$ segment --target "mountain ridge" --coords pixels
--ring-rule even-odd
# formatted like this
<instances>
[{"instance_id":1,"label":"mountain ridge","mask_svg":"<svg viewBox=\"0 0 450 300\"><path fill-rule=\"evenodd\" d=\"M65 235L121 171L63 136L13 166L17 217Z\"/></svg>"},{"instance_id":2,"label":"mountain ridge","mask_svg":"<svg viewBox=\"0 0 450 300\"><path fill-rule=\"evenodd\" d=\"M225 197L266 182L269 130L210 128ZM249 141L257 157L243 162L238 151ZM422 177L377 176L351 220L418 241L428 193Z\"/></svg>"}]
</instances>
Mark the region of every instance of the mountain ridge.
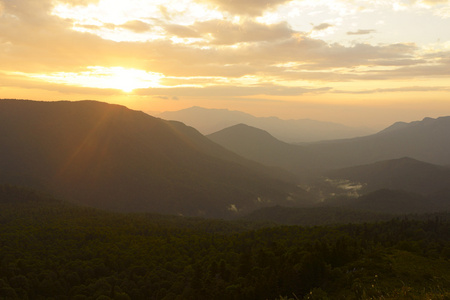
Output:
<instances>
[{"instance_id":1,"label":"mountain ridge","mask_svg":"<svg viewBox=\"0 0 450 300\"><path fill-rule=\"evenodd\" d=\"M167 119L180 121L197 129L203 134L207 135L231 126L242 123L265 130L278 139L285 142L294 143L310 142L314 141L352 137L365 135L374 132L368 129L351 127L336 123L306 119L294 119L284 120L277 117L256 117L250 114L239 111L233 111L225 109L209 109L195 106L177 111L169 111L158 114L158 116Z\"/></svg>"},{"instance_id":2,"label":"mountain ridge","mask_svg":"<svg viewBox=\"0 0 450 300\"><path fill-rule=\"evenodd\" d=\"M75 202L104 209L131 211L146 211L187 215L226 216L278 201L293 205L298 202L292 199L303 199L308 196L292 182L280 177L273 170L238 157L203 137L193 129L120 106L93 101L71 102L67 101L43 102L24 100L0 100L0 143L5 146L0 149L0 182L29 186Z\"/></svg>"},{"instance_id":3,"label":"mountain ridge","mask_svg":"<svg viewBox=\"0 0 450 300\"><path fill-rule=\"evenodd\" d=\"M253 159L261 163L275 165L286 168L295 173L302 176L308 173L316 173L331 170L373 163L379 161L409 157L425 162L438 165L450 165L450 134L450 117L441 117L437 119L427 118L421 121L398 125L371 135L356 138L326 141L301 145L289 145L278 140L273 137L269 137L264 141L259 141L259 147L253 145L254 152L249 151L253 148L246 145L253 137L242 135L246 132L238 132L234 130L234 138L232 127L207 136L221 145L249 159ZM262 129L254 128L254 133Z\"/></svg>"},{"instance_id":4,"label":"mountain ridge","mask_svg":"<svg viewBox=\"0 0 450 300\"><path fill-rule=\"evenodd\" d=\"M296 174L303 172L303 167L302 163L306 156L312 156L306 153L307 149L301 146L287 143L279 140L266 131L244 124L239 124L223 129L213 134L207 135L208 138L243 157L271 166L278 166Z\"/></svg>"}]
</instances>

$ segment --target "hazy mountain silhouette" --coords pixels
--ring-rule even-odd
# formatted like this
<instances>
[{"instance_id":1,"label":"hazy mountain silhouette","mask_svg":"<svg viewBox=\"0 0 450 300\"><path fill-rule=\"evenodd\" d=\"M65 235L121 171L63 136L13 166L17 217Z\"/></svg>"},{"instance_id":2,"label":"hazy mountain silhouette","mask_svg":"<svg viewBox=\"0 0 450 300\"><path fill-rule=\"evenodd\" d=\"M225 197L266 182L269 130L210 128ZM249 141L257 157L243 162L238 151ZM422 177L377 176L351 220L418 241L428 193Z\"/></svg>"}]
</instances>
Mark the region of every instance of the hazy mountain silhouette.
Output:
<instances>
[{"instance_id":1,"label":"hazy mountain silhouette","mask_svg":"<svg viewBox=\"0 0 450 300\"><path fill-rule=\"evenodd\" d=\"M276 117L256 117L249 114L238 111L232 111L225 109L210 109L198 107L191 107L184 110L163 112L157 116L171 120L177 120L195 128L205 135L210 134L228 127L239 124L244 124L265 130L278 139L286 142L293 143L308 142L335 139L349 138L359 136L363 136L374 132L366 128L357 128L335 123L318 121L307 119L287 120L283 120Z\"/></svg>"},{"instance_id":2,"label":"hazy mountain silhouette","mask_svg":"<svg viewBox=\"0 0 450 300\"><path fill-rule=\"evenodd\" d=\"M257 140L253 146L249 145L258 129L244 131L234 127L229 128L208 136L219 144L248 158L264 164L281 166L302 175L313 172L336 169L373 163L379 161L407 157L433 164L444 165L450 164L450 128L450 117L442 117L436 119L426 118L422 121L407 123L398 123L376 134L350 139L327 141L292 147L274 139L270 135L258 133L259 137L266 137Z\"/></svg>"},{"instance_id":3,"label":"hazy mountain silhouette","mask_svg":"<svg viewBox=\"0 0 450 300\"><path fill-rule=\"evenodd\" d=\"M163 213L179 213L188 215L223 216L236 210L248 211L261 206L277 203L293 204L307 194L294 184L286 181L287 174L245 160L215 144L193 129L176 122L170 122L119 106L92 101L70 102L45 102L10 100L0 100L0 183L9 183L33 187L52 193L59 197L91 206L122 211L149 211Z\"/></svg>"},{"instance_id":4,"label":"hazy mountain silhouette","mask_svg":"<svg viewBox=\"0 0 450 300\"><path fill-rule=\"evenodd\" d=\"M271 135L266 131L243 124L238 124L213 133L206 137L243 157L254 160L269 166L278 166L297 174L304 172L305 168L306 160L314 157L314 153L309 151L306 147L282 142Z\"/></svg>"},{"instance_id":5,"label":"hazy mountain silhouette","mask_svg":"<svg viewBox=\"0 0 450 300\"><path fill-rule=\"evenodd\" d=\"M411 158L403 158L378 162L371 164L335 170L327 173L327 176L334 179L347 179L354 182L360 182L363 186L361 192L370 192L381 189L397 189L427 195L444 190L450 186L450 168L431 164L419 161Z\"/></svg>"},{"instance_id":6,"label":"hazy mountain silhouette","mask_svg":"<svg viewBox=\"0 0 450 300\"><path fill-rule=\"evenodd\" d=\"M450 134L450 117L441 117L436 119L426 118L421 121L417 121L409 123L397 123L376 134L364 137L345 140L326 142L308 146L312 151L321 152L322 156L327 158L322 167L335 168L353 166L377 162L378 161L407 157L434 164L445 165L450 163Z\"/></svg>"}]
</instances>

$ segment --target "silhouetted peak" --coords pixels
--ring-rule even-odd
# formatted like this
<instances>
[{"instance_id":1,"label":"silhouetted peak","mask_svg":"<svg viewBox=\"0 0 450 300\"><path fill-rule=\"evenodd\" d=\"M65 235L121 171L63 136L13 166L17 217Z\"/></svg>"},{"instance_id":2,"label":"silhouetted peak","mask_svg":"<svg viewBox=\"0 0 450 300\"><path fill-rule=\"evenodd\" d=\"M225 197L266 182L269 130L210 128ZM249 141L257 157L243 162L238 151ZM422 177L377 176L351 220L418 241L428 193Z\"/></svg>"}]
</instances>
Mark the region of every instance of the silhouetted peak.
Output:
<instances>
[{"instance_id":1,"label":"silhouetted peak","mask_svg":"<svg viewBox=\"0 0 450 300\"><path fill-rule=\"evenodd\" d=\"M397 130L406 128L409 124L410 123L402 122L397 122L395 123L381 131L378 133L382 133L395 131Z\"/></svg>"},{"instance_id":2,"label":"silhouetted peak","mask_svg":"<svg viewBox=\"0 0 450 300\"><path fill-rule=\"evenodd\" d=\"M437 165L422 161L409 157L401 157L403 158L394 159L378 162L378 164L383 164L391 167L406 168L414 168L418 169L422 168L436 168L434 167L440 168ZM409 169L404 169L407 170Z\"/></svg>"},{"instance_id":3,"label":"silhouetted peak","mask_svg":"<svg viewBox=\"0 0 450 300\"><path fill-rule=\"evenodd\" d=\"M405 122L397 122L383 130L378 133L380 134L387 133L391 133L395 131L401 130L405 130L415 128L422 128L438 126L449 126L450 124L450 116L445 116L447 117L442 117L436 118L426 117L420 121L414 121L409 123Z\"/></svg>"},{"instance_id":4,"label":"silhouetted peak","mask_svg":"<svg viewBox=\"0 0 450 300\"><path fill-rule=\"evenodd\" d=\"M390 162L403 163L425 163L409 157L406 156L401 158L390 160Z\"/></svg>"},{"instance_id":5,"label":"silhouetted peak","mask_svg":"<svg viewBox=\"0 0 450 300\"><path fill-rule=\"evenodd\" d=\"M253 127L244 123L240 123L229 127L231 130L231 128L236 129L242 129L258 131L264 131L264 130L256 128L257 127Z\"/></svg>"},{"instance_id":6,"label":"silhouetted peak","mask_svg":"<svg viewBox=\"0 0 450 300\"><path fill-rule=\"evenodd\" d=\"M242 123L265 130L273 136L282 141L291 143L304 142L308 142L333 139L350 138L357 136L363 136L374 132L368 129L363 128L349 127L341 124L307 119L295 119L285 120L275 116L265 117L257 117L245 112L225 109L214 109L194 106L178 111L169 111L158 114L164 119L173 120L177 120L194 127L203 134L208 135L237 124Z\"/></svg>"},{"instance_id":7,"label":"silhouetted peak","mask_svg":"<svg viewBox=\"0 0 450 300\"><path fill-rule=\"evenodd\" d=\"M237 124L221 130L215 133L211 134L211 136L216 135L233 135L237 137L241 137L247 138L253 140L257 139L261 139L278 140L266 131L243 123L238 123L240 124Z\"/></svg>"}]
</instances>

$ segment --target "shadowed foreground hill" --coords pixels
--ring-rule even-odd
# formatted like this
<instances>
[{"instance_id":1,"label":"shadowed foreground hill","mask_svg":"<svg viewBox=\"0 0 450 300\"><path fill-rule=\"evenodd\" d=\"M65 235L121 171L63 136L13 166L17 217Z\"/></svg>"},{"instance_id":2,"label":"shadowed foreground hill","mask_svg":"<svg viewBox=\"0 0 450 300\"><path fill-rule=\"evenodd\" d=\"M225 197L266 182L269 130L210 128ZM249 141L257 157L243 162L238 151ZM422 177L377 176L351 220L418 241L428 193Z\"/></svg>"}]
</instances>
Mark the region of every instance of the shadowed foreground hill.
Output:
<instances>
[{"instance_id":1,"label":"shadowed foreground hill","mask_svg":"<svg viewBox=\"0 0 450 300\"><path fill-rule=\"evenodd\" d=\"M298 195L306 193L292 184L275 176L276 172L245 160L211 142L192 129L178 123L169 122L120 106L91 101L71 102L44 102L9 100L0 100L0 182L31 186L72 201L95 207L123 211L147 211L163 213L178 213L188 215L225 216L236 210L248 211L269 203L295 203Z\"/></svg>"},{"instance_id":2,"label":"shadowed foreground hill","mask_svg":"<svg viewBox=\"0 0 450 300\"><path fill-rule=\"evenodd\" d=\"M450 168L422 162L408 157L403 158L378 162L371 164L335 170L327 173L327 177L335 179L346 179L363 184L363 188L362 192L371 192L380 189L397 189L427 195L447 189L450 185Z\"/></svg>"}]
</instances>

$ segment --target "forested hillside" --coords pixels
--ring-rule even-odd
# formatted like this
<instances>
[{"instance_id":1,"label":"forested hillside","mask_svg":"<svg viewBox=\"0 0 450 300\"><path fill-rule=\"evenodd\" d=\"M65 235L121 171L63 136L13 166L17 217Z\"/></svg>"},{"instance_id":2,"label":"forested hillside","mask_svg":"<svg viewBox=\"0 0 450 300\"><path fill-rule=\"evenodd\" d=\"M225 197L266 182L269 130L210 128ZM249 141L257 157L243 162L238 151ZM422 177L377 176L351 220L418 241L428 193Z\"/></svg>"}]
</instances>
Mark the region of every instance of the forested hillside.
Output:
<instances>
[{"instance_id":1,"label":"forested hillside","mask_svg":"<svg viewBox=\"0 0 450 300\"><path fill-rule=\"evenodd\" d=\"M5 299L283 299L443 299L450 297L450 223L448 214L430 216L420 220L399 218L379 223L352 224L325 227L273 226L257 224L140 214L126 214L110 213L74 206L31 191L9 186L0 186L0 295Z\"/></svg>"}]
</instances>

